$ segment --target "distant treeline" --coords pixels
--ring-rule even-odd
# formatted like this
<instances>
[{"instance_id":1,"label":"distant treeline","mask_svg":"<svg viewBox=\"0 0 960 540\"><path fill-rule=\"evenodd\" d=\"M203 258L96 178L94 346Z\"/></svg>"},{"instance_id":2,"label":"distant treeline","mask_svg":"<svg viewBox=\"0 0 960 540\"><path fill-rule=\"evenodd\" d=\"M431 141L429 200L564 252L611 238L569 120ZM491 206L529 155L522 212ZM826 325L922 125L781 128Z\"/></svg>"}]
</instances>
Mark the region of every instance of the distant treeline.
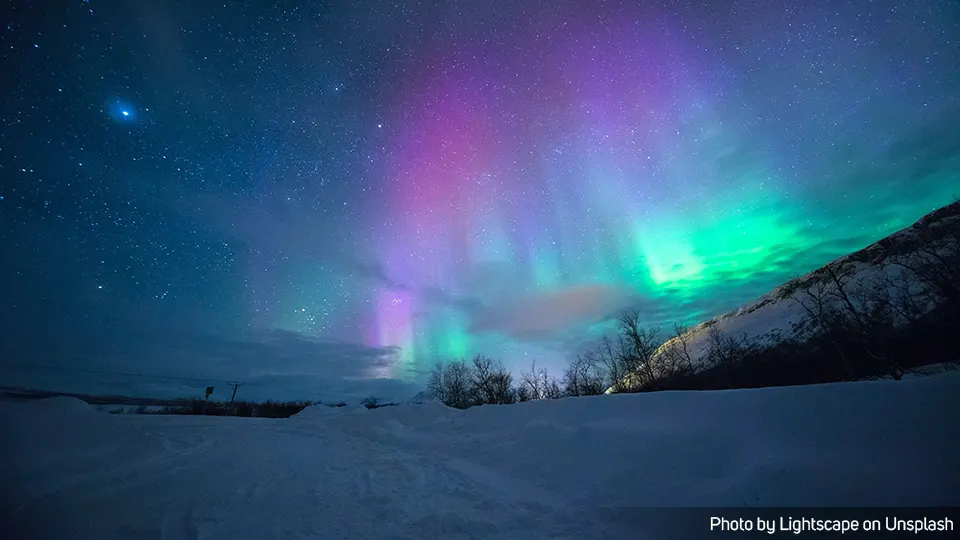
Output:
<instances>
[{"instance_id":1,"label":"distant treeline","mask_svg":"<svg viewBox=\"0 0 960 540\"><path fill-rule=\"evenodd\" d=\"M241 401L230 402L210 401L202 399L183 400L175 405L151 408L140 406L131 410L120 408L109 411L115 414L162 414L185 415L230 416L265 418L287 418L300 412L307 407L311 406L346 407L346 402L324 403L317 401L288 401L284 402L267 400L263 402ZM371 409L398 405L391 402L383 402L375 398L367 398L361 402L361 406Z\"/></svg>"}]
</instances>

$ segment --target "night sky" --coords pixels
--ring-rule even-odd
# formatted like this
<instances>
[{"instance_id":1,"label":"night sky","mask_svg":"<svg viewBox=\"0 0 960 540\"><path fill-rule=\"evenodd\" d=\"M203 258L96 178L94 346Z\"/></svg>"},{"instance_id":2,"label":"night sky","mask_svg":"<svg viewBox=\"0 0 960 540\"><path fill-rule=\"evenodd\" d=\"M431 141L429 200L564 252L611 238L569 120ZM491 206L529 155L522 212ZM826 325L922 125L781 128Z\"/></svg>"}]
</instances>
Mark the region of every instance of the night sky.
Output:
<instances>
[{"instance_id":1,"label":"night sky","mask_svg":"<svg viewBox=\"0 0 960 540\"><path fill-rule=\"evenodd\" d=\"M784 281L879 239L960 196L960 3L949 1L780 2L711 0L678 2L493 0L288 2L23 2L12 0L0 12L0 295L1 384L153 394L188 391L199 382L105 374L101 371L246 381L249 398L415 393L435 361L485 353L518 371L534 360L558 373L567 359L602 334L617 311L638 306L649 324L695 323L754 299Z\"/></svg>"}]
</instances>

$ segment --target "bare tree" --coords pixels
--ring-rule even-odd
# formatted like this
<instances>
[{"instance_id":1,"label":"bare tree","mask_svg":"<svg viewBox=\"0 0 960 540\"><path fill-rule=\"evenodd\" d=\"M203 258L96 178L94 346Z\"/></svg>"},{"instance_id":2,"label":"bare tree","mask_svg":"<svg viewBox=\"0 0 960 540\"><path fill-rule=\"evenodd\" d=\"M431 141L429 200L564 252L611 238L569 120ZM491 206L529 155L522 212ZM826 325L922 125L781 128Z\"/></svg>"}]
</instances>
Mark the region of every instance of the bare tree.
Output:
<instances>
[{"instance_id":1,"label":"bare tree","mask_svg":"<svg viewBox=\"0 0 960 540\"><path fill-rule=\"evenodd\" d=\"M657 379L656 367L653 361L660 343L659 336L659 328L644 328L641 324L641 315L638 310L624 312L619 319L619 357L620 369L623 373L620 385L620 391L628 391L637 390Z\"/></svg>"},{"instance_id":2,"label":"bare tree","mask_svg":"<svg viewBox=\"0 0 960 540\"><path fill-rule=\"evenodd\" d=\"M684 326L674 323L674 336L661 347L655 357L649 362L651 366L648 372L646 384L652 389L656 388L665 380L669 378L693 374L697 368L689 347L690 338Z\"/></svg>"},{"instance_id":3,"label":"bare tree","mask_svg":"<svg viewBox=\"0 0 960 540\"><path fill-rule=\"evenodd\" d=\"M438 362L433 369L428 380L427 387L428 392L434 397L442 402L446 403L445 387L444 382L444 365Z\"/></svg>"},{"instance_id":4,"label":"bare tree","mask_svg":"<svg viewBox=\"0 0 960 540\"><path fill-rule=\"evenodd\" d=\"M580 396L601 395L605 389L604 385L606 377L601 367L598 363L596 355L592 350L584 353L577 355L565 372L563 379L563 385L566 395L573 396Z\"/></svg>"},{"instance_id":5,"label":"bare tree","mask_svg":"<svg viewBox=\"0 0 960 540\"><path fill-rule=\"evenodd\" d=\"M558 381L554 378L550 377L551 378L544 377L544 399L558 399L564 396L564 393Z\"/></svg>"},{"instance_id":6,"label":"bare tree","mask_svg":"<svg viewBox=\"0 0 960 540\"><path fill-rule=\"evenodd\" d=\"M894 330L891 317L892 304L885 295L876 296L877 285L870 286L863 278L855 278L856 270L853 263L846 260L837 265L828 265L825 270L832 286L827 293L840 307L842 315L836 320L834 324L846 324L858 346L876 366L881 366L896 379L901 379L903 372L901 363L890 355L886 343L887 339ZM874 291L873 300L871 302L871 291Z\"/></svg>"},{"instance_id":7,"label":"bare tree","mask_svg":"<svg viewBox=\"0 0 960 540\"><path fill-rule=\"evenodd\" d=\"M510 404L516 402L516 395L513 386L513 376L508 372L504 370L493 373L491 378L492 396L491 404Z\"/></svg>"},{"instance_id":8,"label":"bare tree","mask_svg":"<svg viewBox=\"0 0 960 540\"><path fill-rule=\"evenodd\" d=\"M898 318L897 322L902 323L914 328L935 301L931 296L929 290L913 272L890 261L884 261L869 293L871 303L887 305L894 316Z\"/></svg>"},{"instance_id":9,"label":"bare tree","mask_svg":"<svg viewBox=\"0 0 960 540\"><path fill-rule=\"evenodd\" d=\"M521 372L521 386L526 389L526 393L531 400L541 399L539 378L535 359L531 365L530 371Z\"/></svg>"},{"instance_id":10,"label":"bare tree","mask_svg":"<svg viewBox=\"0 0 960 540\"><path fill-rule=\"evenodd\" d=\"M805 328L797 328L797 332L811 332L818 328L824 328L829 326L829 321L832 317L832 312L828 300L828 287L824 281L817 279L803 287L797 289L797 294L792 295L792 299L808 314L808 321L815 328L810 328L809 325Z\"/></svg>"},{"instance_id":11,"label":"bare tree","mask_svg":"<svg viewBox=\"0 0 960 540\"><path fill-rule=\"evenodd\" d=\"M550 377L547 368L537 368L535 360L531 366L530 371L521 373L521 380L523 385L528 389L531 399L555 399L563 396L563 392L559 384L554 378Z\"/></svg>"},{"instance_id":12,"label":"bare tree","mask_svg":"<svg viewBox=\"0 0 960 540\"><path fill-rule=\"evenodd\" d=\"M838 340L834 331L842 322L842 318L830 302L829 285L824 280L816 279L799 290L792 298L807 313L808 320L794 325L794 332L803 339L808 339L812 336L818 334L826 337L839 359L841 368L848 380L856 377L854 366Z\"/></svg>"},{"instance_id":13,"label":"bare tree","mask_svg":"<svg viewBox=\"0 0 960 540\"><path fill-rule=\"evenodd\" d=\"M727 336L715 325L708 330L708 345L707 360L711 366L731 366L735 360L734 355L737 349L735 341L731 338Z\"/></svg>"},{"instance_id":14,"label":"bare tree","mask_svg":"<svg viewBox=\"0 0 960 540\"><path fill-rule=\"evenodd\" d=\"M895 330L895 315L898 307L891 297L888 279L878 276L869 281L864 276L858 276L855 261L843 260L824 267L814 281L801 291L801 295L793 298L808 314L813 327L808 329L807 338L814 334L827 339L839 358L841 367L847 379L855 379L876 374L878 370L884 371L898 379L903 375L902 363L890 354L888 341ZM909 316L908 305L902 305L903 314ZM885 269L881 265L880 271L882 277Z\"/></svg>"},{"instance_id":15,"label":"bare tree","mask_svg":"<svg viewBox=\"0 0 960 540\"><path fill-rule=\"evenodd\" d=\"M706 362L714 372L719 375L728 388L737 388L735 377L742 374L746 359L756 350L749 345L745 335L735 338L727 335L714 325L708 330L708 350L706 354Z\"/></svg>"},{"instance_id":16,"label":"bare tree","mask_svg":"<svg viewBox=\"0 0 960 540\"><path fill-rule=\"evenodd\" d=\"M933 300L937 304L960 307L960 238L954 233L946 230L933 237L929 243L919 245L915 250L908 254L897 258L894 263L908 270L921 282L925 285L934 296Z\"/></svg>"},{"instance_id":17,"label":"bare tree","mask_svg":"<svg viewBox=\"0 0 960 540\"><path fill-rule=\"evenodd\" d=\"M473 390L471 367L461 360L446 364L443 368L442 375L443 402L449 406L463 409L467 408L472 404L471 399L474 395L474 388Z\"/></svg>"},{"instance_id":18,"label":"bare tree","mask_svg":"<svg viewBox=\"0 0 960 540\"><path fill-rule=\"evenodd\" d=\"M566 396L578 396L582 395L581 382L578 371L576 370L575 365L580 359L580 354L577 357L565 371L563 377L563 385Z\"/></svg>"},{"instance_id":19,"label":"bare tree","mask_svg":"<svg viewBox=\"0 0 960 540\"><path fill-rule=\"evenodd\" d=\"M851 282L856 274L856 269L852 263L844 261L835 265L829 265L824 268L825 273L832 287L827 289L827 296L840 303L841 307L859 328L865 326L864 315L864 306L859 299L851 289L862 283L851 286ZM860 305L859 310L856 304Z\"/></svg>"},{"instance_id":20,"label":"bare tree","mask_svg":"<svg viewBox=\"0 0 960 540\"><path fill-rule=\"evenodd\" d=\"M491 403L493 398L492 376L495 368L493 359L480 355L476 355L473 360L473 371L472 369L473 380L474 400L476 404L482 404Z\"/></svg>"},{"instance_id":21,"label":"bare tree","mask_svg":"<svg viewBox=\"0 0 960 540\"><path fill-rule=\"evenodd\" d=\"M499 361L478 354L473 361L473 379L474 399L477 404L506 404L513 403L512 376Z\"/></svg>"},{"instance_id":22,"label":"bare tree","mask_svg":"<svg viewBox=\"0 0 960 540\"><path fill-rule=\"evenodd\" d=\"M627 378L630 374L628 365L625 359L625 346L623 338L617 334L617 340L616 345L608 336L604 336L596 351L588 354L595 354L595 361L601 366L609 378L607 382L611 391L616 393L624 391L627 386Z\"/></svg>"},{"instance_id":23,"label":"bare tree","mask_svg":"<svg viewBox=\"0 0 960 540\"><path fill-rule=\"evenodd\" d=\"M689 349L689 342L691 338L687 328L681 324L675 322L674 327L675 341L677 353L691 368L695 369L697 365L697 361L693 357Z\"/></svg>"}]
</instances>

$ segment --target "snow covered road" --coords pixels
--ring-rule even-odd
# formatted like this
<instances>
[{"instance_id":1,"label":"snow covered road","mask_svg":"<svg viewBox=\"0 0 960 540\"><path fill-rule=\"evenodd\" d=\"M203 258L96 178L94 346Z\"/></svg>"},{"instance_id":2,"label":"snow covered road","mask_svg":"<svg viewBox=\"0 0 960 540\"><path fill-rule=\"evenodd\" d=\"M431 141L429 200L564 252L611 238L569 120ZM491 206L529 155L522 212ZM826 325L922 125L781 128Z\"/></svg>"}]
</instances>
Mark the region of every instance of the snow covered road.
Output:
<instances>
[{"instance_id":1,"label":"snow covered road","mask_svg":"<svg viewBox=\"0 0 960 540\"><path fill-rule=\"evenodd\" d=\"M960 438L960 372L917 379L741 391L604 396L454 410L436 404L396 406L373 410L312 407L287 420L181 416L109 415L70 398L0 404L0 485L0 525L15 538L261 539L282 538L418 539L497 538L644 538L640 508L655 506L773 506L960 505L956 443Z\"/></svg>"}]
</instances>

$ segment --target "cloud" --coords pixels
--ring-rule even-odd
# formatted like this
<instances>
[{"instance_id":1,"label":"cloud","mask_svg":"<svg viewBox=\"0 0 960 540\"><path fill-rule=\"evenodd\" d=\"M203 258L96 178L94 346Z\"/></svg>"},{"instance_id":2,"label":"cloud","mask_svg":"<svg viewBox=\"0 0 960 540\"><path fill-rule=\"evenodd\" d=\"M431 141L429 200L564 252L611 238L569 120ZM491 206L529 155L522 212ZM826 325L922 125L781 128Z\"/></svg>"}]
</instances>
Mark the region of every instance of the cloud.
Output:
<instances>
[{"instance_id":1,"label":"cloud","mask_svg":"<svg viewBox=\"0 0 960 540\"><path fill-rule=\"evenodd\" d=\"M149 395L156 397L196 395L197 389L209 385L226 389L228 382L245 382L244 394L247 399L294 399L351 400L373 395L393 399L408 397L420 390L418 385L384 377L384 373L403 377L409 374L397 372L397 347L369 347L361 344L317 339L292 332L276 330L253 332L240 336L186 332L179 328L174 331L152 329L109 331L76 342L75 355L63 352L58 356L46 356L42 362L26 362L24 366L2 366L20 385L79 392ZM52 367L37 369L32 364L41 364Z\"/></svg>"},{"instance_id":2,"label":"cloud","mask_svg":"<svg viewBox=\"0 0 960 540\"><path fill-rule=\"evenodd\" d=\"M956 135L956 126L960 118L960 105L950 105L943 109L936 119L909 132L900 138L894 140L886 150L886 154L893 163L900 163L905 167L922 171L918 176L931 169L937 170L945 163L960 155L960 140ZM914 158L908 160L903 158Z\"/></svg>"},{"instance_id":3,"label":"cloud","mask_svg":"<svg viewBox=\"0 0 960 540\"><path fill-rule=\"evenodd\" d=\"M624 286L601 284L592 284L571 287L557 291L528 293L484 307L475 312L470 330L474 332L498 332L520 340L542 339L594 324L611 318L624 309L637 303L638 299L632 290Z\"/></svg>"},{"instance_id":4,"label":"cloud","mask_svg":"<svg viewBox=\"0 0 960 540\"><path fill-rule=\"evenodd\" d=\"M341 216L310 213L301 208L289 207L277 203L270 205L255 204L236 196L224 195L195 195L173 204L181 214L209 225L226 236L240 241L257 253L273 255L277 254L308 260L359 280L380 284L395 290L406 290L407 286L392 279L387 273L385 268L371 256L365 256L358 252L346 236L291 234L291 231L318 231L329 230L343 226Z\"/></svg>"},{"instance_id":5,"label":"cloud","mask_svg":"<svg viewBox=\"0 0 960 540\"><path fill-rule=\"evenodd\" d=\"M173 342L186 359L201 358L214 361L217 369L244 373L247 377L267 375L319 375L333 379L371 377L393 366L397 351L395 347L369 347L361 344L317 339L293 332L277 330L250 333L240 338L226 338L218 336L189 336L179 342Z\"/></svg>"},{"instance_id":6,"label":"cloud","mask_svg":"<svg viewBox=\"0 0 960 540\"><path fill-rule=\"evenodd\" d=\"M451 295L438 288L429 287L421 290L418 297L423 301L432 306L446 307L456 309L465 312L473 312L484 308L482 303L479 299L462 297Z\"/></svg>"}]
</instances>

